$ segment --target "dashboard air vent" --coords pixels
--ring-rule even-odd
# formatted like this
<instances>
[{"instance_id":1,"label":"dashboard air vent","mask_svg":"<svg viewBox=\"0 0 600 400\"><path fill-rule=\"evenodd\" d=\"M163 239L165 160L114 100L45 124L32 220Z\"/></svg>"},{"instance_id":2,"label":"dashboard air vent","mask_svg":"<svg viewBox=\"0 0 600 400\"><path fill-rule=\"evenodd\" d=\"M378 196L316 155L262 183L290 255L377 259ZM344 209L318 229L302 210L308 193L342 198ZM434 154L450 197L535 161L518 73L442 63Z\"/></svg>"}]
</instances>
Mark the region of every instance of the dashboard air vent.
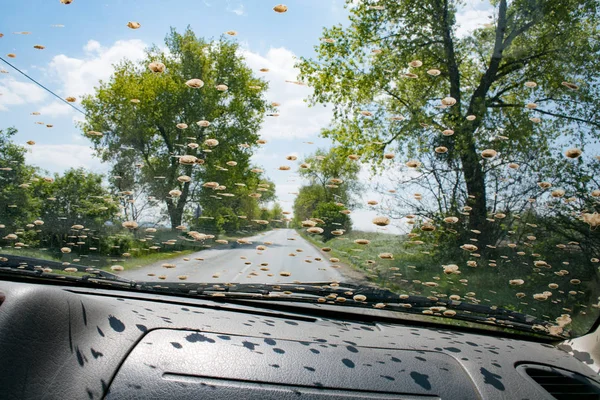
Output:
<instances>
[{"instance_id":1,"label":"dashboard air vent","mask_svg":"<svg viewBox=\"0 0 600 400\"><path fill-rule=\"evenodd\" d=\"M519 369L527 375L534 381L555 398L559 400L575 399L586 400L600 400L600 386L587 378L579 374L564 370L540 365L520 365Z\"/></svg>"}]
</instances>

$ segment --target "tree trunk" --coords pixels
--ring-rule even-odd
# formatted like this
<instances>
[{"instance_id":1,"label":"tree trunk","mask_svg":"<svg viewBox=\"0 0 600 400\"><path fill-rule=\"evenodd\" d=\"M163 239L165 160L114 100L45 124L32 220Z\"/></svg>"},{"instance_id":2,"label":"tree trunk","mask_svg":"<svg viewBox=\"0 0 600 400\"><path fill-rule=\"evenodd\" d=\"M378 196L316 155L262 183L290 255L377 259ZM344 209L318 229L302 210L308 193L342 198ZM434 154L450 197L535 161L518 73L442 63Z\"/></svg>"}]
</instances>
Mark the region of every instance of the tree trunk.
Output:
<instances>
[{"instance_id":1,"label":"tree trunk","mask_svg":"<svg viewBox=\"0 0 600 400\"><path fill-rule=\"evenodd\" d=\"M177 200L176 204L171 197L166 199L168 213L170 218L171 227L174 231L182 222L183 212L188 200L190 186L190 182L186 182L183 186L181 196Z\"/></svg>"},{"instance_id":2,"label":"tree trunk","mask_svg":"<svg viewBox=\"0 0 600 400\"><path fill-rule=\"evenodd\" d=\"M477 153L474 143L470 143L468 147L462 151L461 159L463 170L463 174L468 195L473 197L469 197L466 204L473 208L470 212L469 225L470 229L475 229L483 232L485 229L487 214L486 189L485 182L485 175L481 164L479 155Z\"/></svg>"}]
</instances>

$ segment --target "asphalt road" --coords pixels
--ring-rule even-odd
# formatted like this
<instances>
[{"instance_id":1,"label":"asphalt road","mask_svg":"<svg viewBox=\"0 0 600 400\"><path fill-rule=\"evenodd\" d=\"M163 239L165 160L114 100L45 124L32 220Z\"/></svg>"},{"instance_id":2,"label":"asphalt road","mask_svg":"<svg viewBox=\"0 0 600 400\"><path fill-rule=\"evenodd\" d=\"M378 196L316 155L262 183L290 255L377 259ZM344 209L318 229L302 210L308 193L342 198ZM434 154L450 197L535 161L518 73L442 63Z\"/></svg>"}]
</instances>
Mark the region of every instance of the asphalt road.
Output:
<instances>
[{"instance_id":1,"label":"asphalt road","mask_svg":"<svg viewBox=\"0 0 600 400\"><path fill-rule=\"evenodd\" d=\"M179 276L186 275L188 282L198 282L205 283L216 282L263 283L317 282L332 281L346 281L338 270L331 267L331 263L317 249L291 229L280 229L266 232L246 239L253 243L234 246L214 244L212 248L188 255L121 272L118 275L134 280L159 281L158 276L163 275L167 277L162 281L179 281ZM174 264L176 268L164 268L162 264ZM266 246L266 250L260 251L255 248L260 245ZM281 273L291 273L282 277Z\"/></svg>"}]
</instances>

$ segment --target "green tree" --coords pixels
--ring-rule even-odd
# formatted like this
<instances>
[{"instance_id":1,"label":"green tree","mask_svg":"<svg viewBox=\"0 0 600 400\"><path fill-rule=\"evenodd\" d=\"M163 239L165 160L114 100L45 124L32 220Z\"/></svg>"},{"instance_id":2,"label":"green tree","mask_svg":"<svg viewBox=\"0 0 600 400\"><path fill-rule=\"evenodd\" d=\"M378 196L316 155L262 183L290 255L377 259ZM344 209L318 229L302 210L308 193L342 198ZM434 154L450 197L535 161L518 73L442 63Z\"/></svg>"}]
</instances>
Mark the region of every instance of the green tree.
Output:
<instances>
[{"instance_id":1,"label":"green tree","mask_svg":"<svg viewBox=\"0 0 600 400\"><path fill-rule=\"evenodd\" d=\"M0 232L0 238L19 229L25 229L26 224L31 224L37 217L40 207L40 201L32 194L31 185L38 179L36 175L37 169L25 164L25 155L27 151L24 147L14 144L11 138L18 132L13 127L0 131L0 224L5 225Z\"/></svg>"},{"instance_id":2,"label":"green tree","mask_svg":"<svg viewBox=\"0 0 600 400\"><path fill-rule=\"evenodd\" d=\"M137 63L125 60L116 66L112 77L97 88L94 95L86 97L82 102L87 112L86 122L82 124L83 132L93 140L95 149L102 159L116 164L114 175L124 174L127 166L138 171L130 174L132 189L144 190L166 205L172 229L181 224L186 205L193 197L207 212L216 210L212 198L202 195L209 192L201 185L206 182L216 182L232 191L235 182L253 182L249 159L258 139L257 132L265 114L270 108L263 95L267 87L266 82L253 76L239 53L237 44L222 38L215 41L206 41L187 29L182 35L172 30L165 40L166 51L155 46L149 49L145 59ZM182 156L196 156L196 163L188 164ZM204 86L194 88L185 83L197 78L196 86ZM179 197L168 193L173 190L180 190ZM177 180L182 175L190 177L189 181ZM257 188L248 184L249 191Z\"/></svg>"},{"instance_id":3,"label":"green tree","mask_svg":"<svg viewBox=\"0 0 600 400\"><path fill-rule=\"evenodd\" d=\"M337 230L342 230L346 232L350 231L352 226L350 217L347 215L340 212L345 208L330 202L320 202L313 211L311 217L322 221L324 222L317 225L325 231L322 234L322 240L325 242L330 240L336 236L330 232Z\"/></svg>"},{"instance_id":4,"label":"green tree","mask_svg":"<svg viewBox=\"0 0 600 400\"><path fill-rule=\"evenodd\" d=\"M321 202L326 201L328 194L327 189L320 185L314 184L312 185L306 185L301 187L294 201L293 209L294 211L294 224L297 228L301 226L301 222L312 217L313 212Z\"/></svg>"},{"instance_id":5,"label":"green tree","mask_svg":"<svg viewBox=\"0 0 600 400\"><path fill-rule=\"evenodd\" d=\"M41 246L55 249L66 246L76 248L79 252L90 247L98 248L112 225L119 223L117 217L121 215L118 201L109 192L103 184L103 176L80 168L66 170L62 175L55 173L53 182L38 180L32 189L33 195L43 203L39 210L38 218L45 223L39 229L38 239ZM78 224L84 227L72 228Z\"/></svg>"},{"instance_id":6,"label":"green tree","mask_svg":"<svg viewBox=\"0 0 600 400\"><path fill-rule=\"evenodd\" d=\"M384 165L382 155L388 149L397 151L399 156L420 158L430 154L449 172L460 171L454 193L465 193L453 199L473 207L468 222L469 228L488 232L488 213L492 208L495 181L488 176L499 160L518 162L528 154L535 142L535 161L544 162L559 137L563 146L570 144L584 148L584 143L597 139L600 125L597 77L600 71L597 61L600 42L589 39L598 37L600 24L597 2L592 0L540 0L492 0L494 11L489 23L464 36L457 36L457 12L463 2L447 0L427 0L416 3L408 0L380 0L376 9L367 1L350 7L350 23L324 29L322 42L316 47L316 59L302 59L299 63L302 79L315 88L311 103L332 103L334 107L334 124L322 134L332 138L344 147ZM492 148L499 155L494 161L482 160L481 151ZM442 145L449 150L445 153L434 153L433 149ZM423 174L422 179L432 178L432 174ZM487 243L483 235L479 242Z\"/></svg>"},{"instance_id":7,"label":"green tree","mask_svg":"<svg viewBox=\"0 0 600 400\"><path fill-rule=\"evenodd\" d=\"M299 168L299 175L308 181L310 185L319 185L324 188L322 200L327 201L341 202L349 207L352 200L352 195L358 192L361 186L357 179L361 164L346 157L348 154L346 150L339 148L332 148L328 150L322 149L316 150L314 154L310 155L303 160L301 164L308 164L309 168Z\"/></svg>"},{"instance_id":8,"label":"green tree","mask_svg":"<svg viewBox=\"0 0 600 400\"><path fill-rule=\"evenodd\" d=\"M309 167L299 169L299 175L309 183L301 187L294 201L294 226L300 227L302 221L312 218L326 219L314 214L316 213L326 218L328 222L326 230L327 240L331 237L329 232L337 228L329 222L342 223L346 230L350 229L349 217L339 212L355 205L353 197L360 189L362 185L358 181L358 175L360 171L360 163L349 159L347 151L341 148L332 148L328 150L320 149L304 159L301 164Z\"/></svg>"}]
</instances>

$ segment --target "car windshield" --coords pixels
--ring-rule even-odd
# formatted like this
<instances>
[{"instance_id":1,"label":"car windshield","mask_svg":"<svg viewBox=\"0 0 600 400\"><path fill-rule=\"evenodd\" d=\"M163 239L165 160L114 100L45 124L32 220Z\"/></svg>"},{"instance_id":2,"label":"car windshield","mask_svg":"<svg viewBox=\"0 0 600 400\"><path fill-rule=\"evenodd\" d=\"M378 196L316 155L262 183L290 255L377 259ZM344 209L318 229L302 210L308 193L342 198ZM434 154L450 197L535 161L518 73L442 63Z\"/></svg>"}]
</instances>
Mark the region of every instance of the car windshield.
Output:
<instances>
[{"instance_id":1,"label":"car windshield","mask_svg":"<svg viewBox=\"0 0 600 400\"><path fill-rule=\"evenodd\" d=\"M221 295L280 292L273 301L311 301L351 311L368 308L371 314L408 310L440 323L462 325L471 320L484 326L515 327L520 320L540 334L572 339L593 329L599 314L600 202L600 31L600 5L594 0L289 0L284 5L261 0L128 1L38 0L4 2L0 19L0 278L30 271L37 281L49 276L111 282L168 293L222 291Z\"/></svg>"}]
</instances>

